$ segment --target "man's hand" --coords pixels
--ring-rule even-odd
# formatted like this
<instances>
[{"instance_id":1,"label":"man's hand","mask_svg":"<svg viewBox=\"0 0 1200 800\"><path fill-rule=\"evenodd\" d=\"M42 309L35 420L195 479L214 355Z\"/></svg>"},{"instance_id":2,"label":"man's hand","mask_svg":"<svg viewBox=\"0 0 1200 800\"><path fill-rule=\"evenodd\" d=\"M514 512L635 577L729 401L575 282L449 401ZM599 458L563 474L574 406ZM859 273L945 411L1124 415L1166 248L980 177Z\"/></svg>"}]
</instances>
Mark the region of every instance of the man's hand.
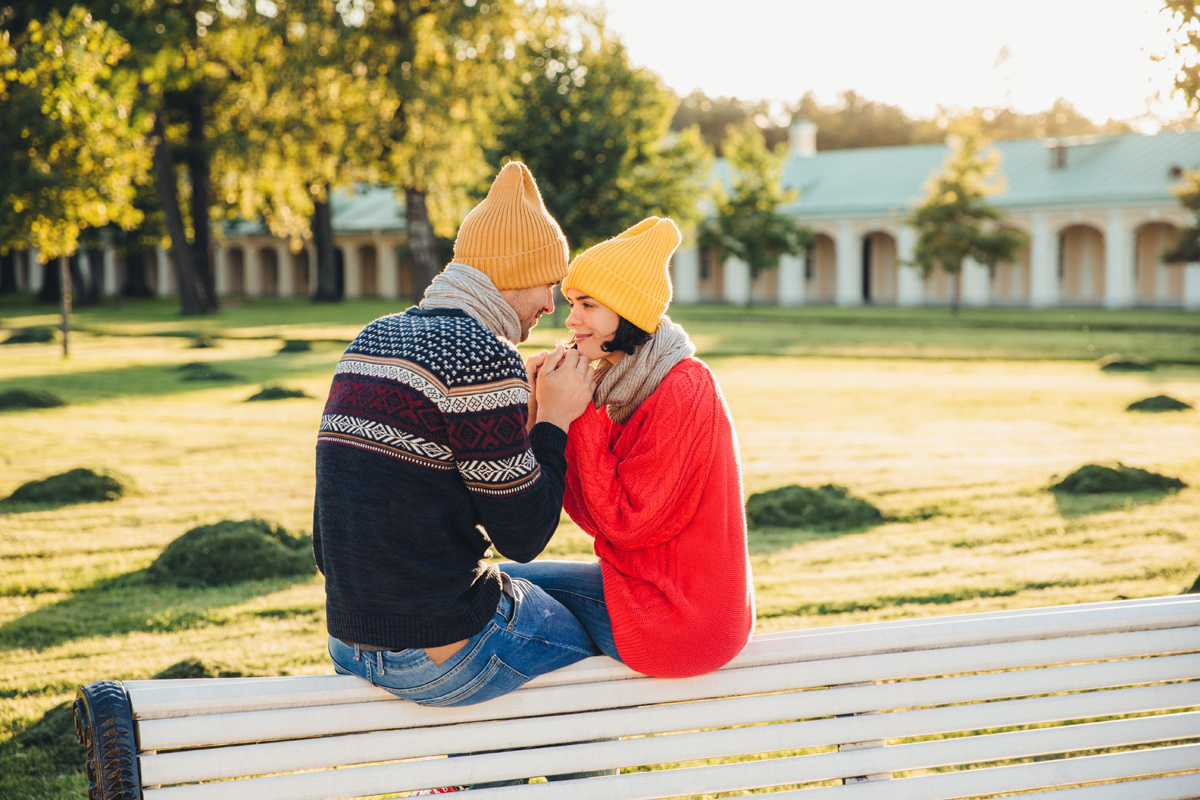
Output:
<instances>
[{"instance_id":1,"label":"man's hand","mask_svg":"<svg viewBox=\"0 0 1200 800\"><path fill-rule=\"evenodd\" d=\"M527 425L527 431L531 430L537 421L538 404L537 399L537 375L550 353L544 350L529 358L525 364L530 385L530 398L528 406Z\"/></svg>"},{"instance_id":2,"label":"man's hand","mask_svg":"<svg viewBox=\"0 0 1200 800\"><path fill-rule=\"evenodd\" d=\"M587 358L577 350L567 350L559 346L546 357L538 371L536 390L538 409L538 422L548 422L557 426L565 432L569 430L570 424L582 414L592 400L594 386L593 379L594 373Z\"/></svg>"}]
</instances>

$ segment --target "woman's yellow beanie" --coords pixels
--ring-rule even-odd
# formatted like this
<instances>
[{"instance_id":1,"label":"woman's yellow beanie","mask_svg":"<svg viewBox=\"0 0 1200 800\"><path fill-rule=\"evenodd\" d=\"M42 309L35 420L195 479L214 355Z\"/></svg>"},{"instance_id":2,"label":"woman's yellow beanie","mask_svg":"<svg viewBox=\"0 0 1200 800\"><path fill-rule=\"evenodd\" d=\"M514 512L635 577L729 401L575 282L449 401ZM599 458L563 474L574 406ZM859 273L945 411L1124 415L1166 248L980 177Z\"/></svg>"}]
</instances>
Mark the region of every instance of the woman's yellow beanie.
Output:
<instances>
[{"instance_id":1,"label":"woman's yellow beanie","mask_svg":"<svg viewBox=\"0 0 1200 800\"><path fill-rule=\"evenodd\" d=\"M546 209L534 177L522 162L509 162L501 170L484 200L469 213L460 226L454 246L454 262L473 267L487 274L498 289L517 289L556 283L566 274L569 253L566 239L559 226Z\"/></svg>"},{"instance_id":2,"label":"woman's yellow beanie","mask_svg":"<svg viewBox=\"0 0 1200 800\"><path fill-rule=\"evenodd\" d=\"M679 229L671 219L650 217L609 240L597 244L583 252L571 263L562 286L563 294L573 288L596 299L639 328L654 333L673 296L669 273L669 261L682 239Z\"/></svg>"}]
</instances>

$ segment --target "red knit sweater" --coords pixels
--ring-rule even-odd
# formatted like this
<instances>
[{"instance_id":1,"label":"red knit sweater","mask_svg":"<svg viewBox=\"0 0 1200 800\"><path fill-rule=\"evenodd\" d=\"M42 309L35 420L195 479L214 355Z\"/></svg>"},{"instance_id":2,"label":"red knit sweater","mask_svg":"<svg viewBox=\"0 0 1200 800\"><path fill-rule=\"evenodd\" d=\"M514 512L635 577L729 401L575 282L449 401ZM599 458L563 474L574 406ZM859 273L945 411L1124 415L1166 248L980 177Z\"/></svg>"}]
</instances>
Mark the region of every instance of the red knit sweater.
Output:
<instances>
[{"instance_id":1,"label":"red knit sweater","mask_svg":"<svg viewBox=\"0 0 1200 800\"><path fill-rule=\"evenodd\" d=\"M568 467L564 505L571 518L594 539L594 551L601 561L606 604L612 620L616 646L625 664L640 672L657 677L688 677L720 668L741 651L753 630L755 617L752 578L749 564L738 448L731 415L714 376L703 362L690 357L673 368L655 391L623 425L612 422L605 411L589 408L570 428L567 451Z\"/></svg>"}]
</instances>

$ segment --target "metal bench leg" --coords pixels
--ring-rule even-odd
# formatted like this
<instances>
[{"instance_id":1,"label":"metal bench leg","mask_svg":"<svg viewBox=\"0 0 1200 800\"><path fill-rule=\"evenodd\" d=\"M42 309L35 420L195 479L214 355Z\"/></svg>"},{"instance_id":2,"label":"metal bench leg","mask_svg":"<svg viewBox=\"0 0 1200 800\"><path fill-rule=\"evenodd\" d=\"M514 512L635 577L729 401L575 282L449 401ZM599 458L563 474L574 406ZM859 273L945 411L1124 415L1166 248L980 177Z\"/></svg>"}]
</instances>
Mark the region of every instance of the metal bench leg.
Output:
<instances>
[{"instance_id":1,"label":"metal bench leg","mask_svg":"<svg viewBox=\"0 0 1200 800\"><path fill-rule=\"evenodd\" d=\"M86 748L86 770L89 782L89 800L142 800L135 731L130 704L122 683L118 681L105 680L91 683L78 689L74 709L74 725L78 741Z\"/></svg>"}]
</instances>

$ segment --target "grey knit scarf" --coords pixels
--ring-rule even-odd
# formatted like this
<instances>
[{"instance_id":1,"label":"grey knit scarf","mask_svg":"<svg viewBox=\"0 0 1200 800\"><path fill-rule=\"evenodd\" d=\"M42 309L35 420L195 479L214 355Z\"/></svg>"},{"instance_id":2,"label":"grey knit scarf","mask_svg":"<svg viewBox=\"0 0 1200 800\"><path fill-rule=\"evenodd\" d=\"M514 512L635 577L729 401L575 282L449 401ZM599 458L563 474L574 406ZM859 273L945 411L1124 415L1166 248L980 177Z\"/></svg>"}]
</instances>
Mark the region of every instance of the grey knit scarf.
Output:
<instances>
[{"instance_id":1,"label":"grey knit scarf","mask_svg":"<svg viewBox=\"0 0 1200 800\"><path fill-rule=\"evenodd\" d=\"M423 310L438 308L451 308L463 311L496 335L515 344L521 338L521 325L519 317L487 275L474 267L451 262L443 271L434 277L419 306Z\"/></svg>"},{"instance_id":2,"label":"grey knit scarf","mask_svg":"<svg viewBox=\"0 0 1200 800\"><path fill-rule=\"evenodd\" d=\"M597 385L592 398L596 407L608 406L609 418L618 423L627 422L634 412L657 388L668 372L676 365L696 352L696 348L682 327L663 315L659 325L649 342L637 347L635 353L625 355L614 365L603 359L596 369Z\"/></svg>"}]
</instances>

